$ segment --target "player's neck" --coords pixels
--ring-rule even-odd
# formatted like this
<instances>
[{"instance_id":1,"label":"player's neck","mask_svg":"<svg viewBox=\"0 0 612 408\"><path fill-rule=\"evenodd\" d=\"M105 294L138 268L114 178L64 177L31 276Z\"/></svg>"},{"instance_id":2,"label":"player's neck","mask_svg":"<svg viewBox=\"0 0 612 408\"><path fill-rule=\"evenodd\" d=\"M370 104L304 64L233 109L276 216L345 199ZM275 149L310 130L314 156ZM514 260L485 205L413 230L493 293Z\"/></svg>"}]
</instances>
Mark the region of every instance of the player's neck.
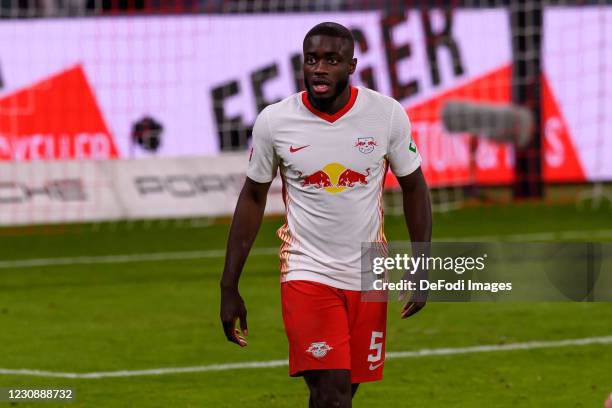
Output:
<instances>
[{"instance_id":1,"label":"player's neck","mask_svg":"<svg viewBox=\"0 0 612 408\"><path fill-rule=\"evenodd\" d=\"M312 97L312 95L308 92L308 97L309 101L314 108L321 112L331 115L335 114L348 104L351 94L351 88L348 84L339 96L331 101L319 100Z\"/></svg>"}]
</instances>

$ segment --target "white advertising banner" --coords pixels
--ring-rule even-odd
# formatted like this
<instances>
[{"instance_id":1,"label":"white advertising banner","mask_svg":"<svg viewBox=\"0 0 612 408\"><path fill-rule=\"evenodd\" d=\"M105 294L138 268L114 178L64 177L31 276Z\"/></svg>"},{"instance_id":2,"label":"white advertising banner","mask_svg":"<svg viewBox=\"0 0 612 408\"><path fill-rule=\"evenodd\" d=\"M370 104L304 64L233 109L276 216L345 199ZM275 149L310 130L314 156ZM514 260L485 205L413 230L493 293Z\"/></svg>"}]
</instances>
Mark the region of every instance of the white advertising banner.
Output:
<instances>
[{"instance_id":1,"label":"white advertising banner","mask_svg":"<svg viewBox=\"0 0 612 408\"><path fill-rule=\"evenodd\" d=\"M236 127L248 132L258 112L266 105L298 91L302 39L309 28L322 21L337 21L352 29L356 39L357 72L352 77L353 84L371 87L402 102L412 120L415 137L424 159L423 170L431 186L478 182L484 184L512 183L514 151L508 146L483 142L471 153L468 136L449 136L441 126L439 114L444 102L450 98L490 103L510 103L511 31L507 9L454 9L451 14L436 10L412 10L401 16L385 16L379 11L341 13L110 17L71 19L5 20L0 26L0 161L16 161L199 156L218 155L222 141L220 133ZM551 182L612 179L612 163L604 158L612 152L612 124L606 111L612 104L612 94L603 88L612 82L612 56L611 31L612 7L549 7L544 12L544 74L543 95L544 178ZM148 117L162 127L161 144L154 155L132 142L132 128Z\"/></svg>"},{"instance_id":2,"label":"white advertising banner","mask_svg":"<svg viewBox=\"0 0 612 408\"><path fill-rule=\"evenodd\" d=\"M129 219L201 217L232 216L244 179L249 156L243 153L205 157L196 157L98 161L48 161L0 163L0 225L17 225ZM280 177L276 177L270 188L266 208L266 214L280 214L284 212Z\"/></svg>"},{"instance_id":3,"label":"white advertising banner","mask_svg":"<svg viewBox=\"0 0 612 408\"><path fill-rule=\"evenodd\" d=\"M130 135L134 122L150 116L163 126L163 139L157 156L208 155L219 153L219 133L226 122L233 119L248 127L252 125L261 105L276 101L298 91L295 66L301 71L300 59L303 37L309 29L322 21L338 21L356 32L358 67L352 83L370 86L409 105L506 64L510 59L509 33L507 13L500 8L476 12L459 10L449 16L439 11L412 11L401 18L384 18L379 11L326 14L283 14L120 17L38 20L6 20L0 26L0 64L4 87L0 89L0 112L11 115L13 123L0 124L0 160L136 157L148 156L144 150L132 147ZM65 114L74 116L66 123L54 123L53 116L61 112L63 104Z\"/></svg>"},{"instance_id":4,"label":"white advertising banner","mask_svg":"<svg viewBox=\"0 0 612 408\"><path fill-rule=\"evenodd\" d=\"M556 7L547 9L544 15L544 70L549 86L559 105L559 120L546 123L545 132L553 132L565 127L577 156L577 160L586 180L612 180L612 160L608 160L612 153L612 57L612 6L573 7Z\"/></svg>"},{"instance_id":5,"label":"white advertising banner","mask_svg":"<svg viewBox=\"0 0 612 408\"><path fill-rule=\"evenodd\" d=\"M156 159L120 160L112 163L111 170L118 197L127 218L131 219L144 218L164 218L206 216L225 216L232 215L241 189L245 181L248 156L242 153L212 156ZM267 213L283 213L282 186L278 176L270 188L266 209Z\"/></svg>"},{"instance_id":6,"label":"white advertising banner","mask_svg":"<svg viewBox=\"0 0 612 408\"><path fill-rule=\"evenodd\" d=\"M37 161L35 162L12 162L0 163L0 225L12 225L92 221L118 219L124 215L120 205L116 198L113 180L109 177L107 169L110 162L94 161L79 161L61 162Z\"/></svg>"}]
</instances>

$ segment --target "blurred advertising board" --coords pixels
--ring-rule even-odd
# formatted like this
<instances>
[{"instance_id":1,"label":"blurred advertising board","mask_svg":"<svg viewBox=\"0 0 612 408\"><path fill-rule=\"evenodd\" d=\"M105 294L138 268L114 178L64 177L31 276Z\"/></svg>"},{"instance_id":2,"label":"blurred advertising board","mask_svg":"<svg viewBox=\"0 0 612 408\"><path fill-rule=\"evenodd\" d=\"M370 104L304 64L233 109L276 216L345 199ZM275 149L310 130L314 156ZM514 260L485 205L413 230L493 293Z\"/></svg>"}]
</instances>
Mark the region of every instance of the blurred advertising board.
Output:
<instances>
[{"instance_id":1,"label":"blurred advertising board","mask_svg":"<svg viewBox=\"0 0 612 408\"><path fill-rule=\"evenodd\" d=\"M444 101L450 98L493 103L510 102L511 51L509 17L506 9L457 9L450 13L437 10L409 12L402 16L385 16L379 11L340 13L118 17L71 19L6 20L0 27L0 161L19 161L204 156L220 153L222 131L230 124L249 129L260 109L299 90L300 51L304 33L321 21L337 21L351 28L355 34L358 65L352 84L367 86L398 99L405 107L413 123L413 133L424 160L423 169L431 186L456 185L476 181L483 184L507 184L513 180L513 147L482 141L472 150L468 135L446 135L439 119ZM599 89L601 84L612 83L612 51L603 39L610 36L610 6L569 8L553 7L545 11L544 28L543 134L545 179L551 183L612 179L612 162L603 158L612 151L612 123L603 110L612 103L612 95ZM154 155L133 144L133 125L147 116L163 125L162 141Z\"/></svg>"}]
</instances>

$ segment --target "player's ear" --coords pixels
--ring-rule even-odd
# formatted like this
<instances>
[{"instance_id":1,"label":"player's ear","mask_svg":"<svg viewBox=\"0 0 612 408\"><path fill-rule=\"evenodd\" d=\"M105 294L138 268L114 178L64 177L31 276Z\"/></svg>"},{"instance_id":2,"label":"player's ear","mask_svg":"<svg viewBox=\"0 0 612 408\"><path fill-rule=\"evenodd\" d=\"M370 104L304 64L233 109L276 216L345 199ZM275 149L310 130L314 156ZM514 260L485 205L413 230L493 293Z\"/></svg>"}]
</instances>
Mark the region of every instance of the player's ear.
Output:
<instances>
[{"instance_id":1,"label":"player's ear","mask_svg":"<svg viewBox=\"0 0 612 408\"><path fill-rule=\"evenodd\" d=\"M353 74L355 72L357 64L357 58L352 58L351 62L349 64L349 74Z\"/></svg>"}]
</instances>

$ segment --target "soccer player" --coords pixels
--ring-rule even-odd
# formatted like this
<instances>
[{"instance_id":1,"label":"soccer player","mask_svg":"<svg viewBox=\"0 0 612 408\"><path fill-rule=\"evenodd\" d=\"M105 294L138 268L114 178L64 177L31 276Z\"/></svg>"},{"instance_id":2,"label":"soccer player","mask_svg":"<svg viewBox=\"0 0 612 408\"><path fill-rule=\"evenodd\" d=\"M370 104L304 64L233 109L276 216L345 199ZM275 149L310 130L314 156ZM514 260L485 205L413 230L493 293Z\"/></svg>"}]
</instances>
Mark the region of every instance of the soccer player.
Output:
<instances>
[{"instance_id":1,"label":"soccer player","mask_svg":"<svg viewBox=\"0 0 612 408\"><path fill-rule=\"evenodd\" d=\"M282 314L289 343L289 370L291 376L303 376L310 390L310 407L350 407L352 398L360 383L381 380L386 336L386 302L363 301L361 282L361 243L366 242L386 243L383 228L382 196L384 179L389 165L397 177L402 190L405 217L412 242L429 242L431 238L431 208L428 189L420 168L421 159L411 135L411 125L404 109L397 101L366 88L350 86L349 79L356 69L353 37L348 29L336 23L321 23L307 32L303 44L305 92L298 93L265 108L256 119L246 181L240 194L230 230L224 271L221 281L221 319L227 339L243 347L247 345L247 311L238 290L239 277L262 220L268 189L278 170L282 178L287 221L277 232L281 240L280 257ZM425 299L412 297L402 309L401 318L409 317L425 306Z\"/></svg>"}]
</instances>

